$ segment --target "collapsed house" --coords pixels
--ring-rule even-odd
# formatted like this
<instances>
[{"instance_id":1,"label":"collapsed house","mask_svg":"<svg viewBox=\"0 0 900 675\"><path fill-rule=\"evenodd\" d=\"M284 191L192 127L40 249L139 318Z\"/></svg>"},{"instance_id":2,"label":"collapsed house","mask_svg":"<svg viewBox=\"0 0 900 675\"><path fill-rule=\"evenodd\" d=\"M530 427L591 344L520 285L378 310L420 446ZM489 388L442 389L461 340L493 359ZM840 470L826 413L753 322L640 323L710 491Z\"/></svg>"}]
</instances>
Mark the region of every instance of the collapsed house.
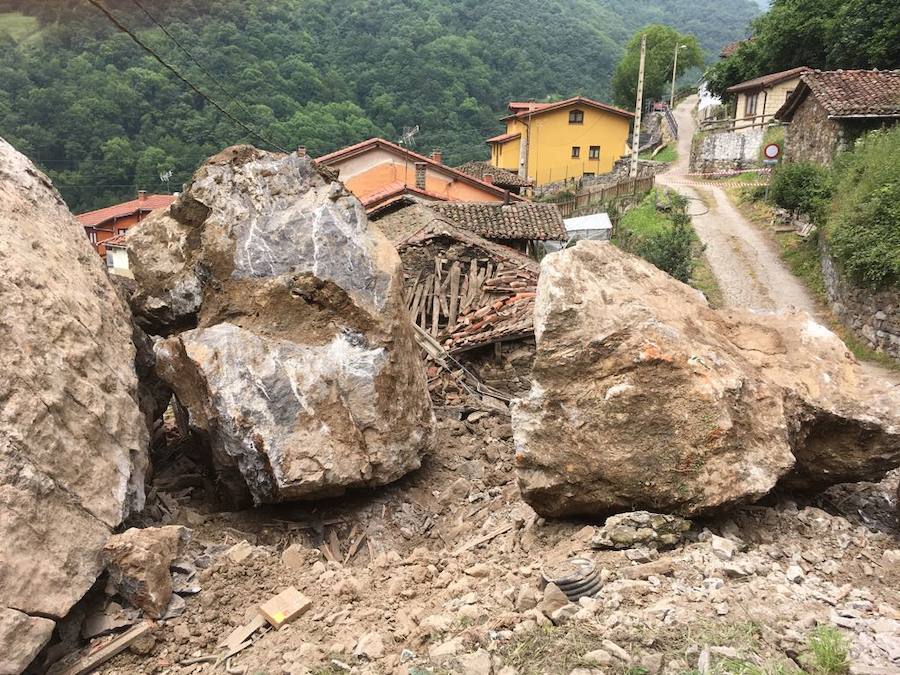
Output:
<instances>
[{"instance_id":1,"label":"collapsed house","mask_svg":"<svg viewBox=\"0 0 900 675\"><path fill-rule=\"evenodd\" d=\"M488 219L492 212L464 204L420 205L396 211L379 219L377 224L396 245L404 264L406 304L411 320L421 331L435 339L449 355L462 361L486 384L508 394L520 393L529 387L528 373L533 356L534 340L532 313L539 270L538 263L505 242L527 247L529 240L561 237L561 232L549 205L517 205L516 209L494 210L494 220ZM442 397L453 403L459 393L445 377L435 385L436 372L431 372L430 385L433 395L437 386ZM548 207L539 209L544 224L539 226L535 217L527 226L522 218L523 206ZM493 235L505 243L494 242L471 229L476 228L486 235Z\"/></svg>"}]
</instances>

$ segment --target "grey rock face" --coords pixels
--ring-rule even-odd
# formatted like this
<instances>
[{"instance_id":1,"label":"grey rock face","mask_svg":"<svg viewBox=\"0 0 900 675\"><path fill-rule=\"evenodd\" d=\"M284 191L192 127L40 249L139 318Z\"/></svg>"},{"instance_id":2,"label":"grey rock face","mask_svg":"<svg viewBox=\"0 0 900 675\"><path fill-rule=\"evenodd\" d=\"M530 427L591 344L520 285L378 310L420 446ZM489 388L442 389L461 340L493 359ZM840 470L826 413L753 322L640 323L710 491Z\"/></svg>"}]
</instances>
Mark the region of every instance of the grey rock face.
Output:
<instances>
[{"instance_id":1,"label":"grey rock face","mask_svg":"<svg viewBox=\"0 0 900 675\"><path fill-rule=\"evenodd\" d=\"M0 338L6 347L0 353L0 608L6 607L27 615L60 618L83 596L103 569L98 555L111 531L131 512L143 508L148 433L137 403L137 386L129 311L107 278L103 264L50 182L25 158L0 138L0 312ZM43 634L47 624L27 619L23 635Z\"/></svg>"},{"instance_id":2,"label":"grey rock face","mask_svg":"<svg viewBox=\"0 0 900 675\"><path fill-rule=\"evenodd\" d=\"M246 488L257 504L338 494L347 488L378 485L393 481L419 466L421 453L431 446L434 424L422 366L402 298L401 260L389 242L369 224L361 204L338 184L325 179L308 157L275 155L244 146L229 149L206 162L172 208L143 222L129 238L132 265L138 285L134 306L145 324L167 338L156 343L157 371L190 413L191 425L205 433L222 480L235 494Z\"/></svg>"},{"instance_id":3,"label":"grey rock face","mask_svg":"<svg viewBox=\"0 0 900 675\"><path fill-rule=\"evenodd\" d=\"M34 617L12 609L0 608L0 675L16 675L24 671L50 639L55 625L53 621L44 618Z\"/></svg>"},{"instance_id":4,"label":"grey rock face","mask_svg":"<svg viewBox=\"0 0 900 675\"><path fill-rule=\"evenodd\" d=\"M520 487L525 500L542 515L607 514L639 508L689 517L756 500L777 487L814 492L834 483L876 479L900 463L900 391L867 375L837 336L800 311L763 314L739 310L713 311L700 294L642 260L604 243L580 241L576 247L549 256L543 260L535 312L537 348L531 392L514 406L513 419Z\"/></svg>"}]
</instances>

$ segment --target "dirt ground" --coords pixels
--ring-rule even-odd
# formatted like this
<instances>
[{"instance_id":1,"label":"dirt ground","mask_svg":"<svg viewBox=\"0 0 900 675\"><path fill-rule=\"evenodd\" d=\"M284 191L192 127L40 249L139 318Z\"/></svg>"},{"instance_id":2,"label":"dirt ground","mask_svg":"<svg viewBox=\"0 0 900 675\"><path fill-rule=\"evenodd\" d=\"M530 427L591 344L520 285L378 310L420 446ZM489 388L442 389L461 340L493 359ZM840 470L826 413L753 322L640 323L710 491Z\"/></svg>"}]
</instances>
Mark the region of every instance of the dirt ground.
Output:
<instances>
[{"instance_id":1,"label":"dirt ground","mask_svg":"<svg viewBox=\"0 0 900 675\"><path fill-rule=\"evenodd\" d=\"M99 672L111 674L268 673L573 673L766 673L815 672L815 641L823 626L836 628L826 635L846 645L856 673L900 673L900 546L894 521L896 474L882 483L838 487L807 503L780 498L695 525L683 543L665 552L639 547L622 551L592 550L590 542L598 523L543 520L518 498L509 419L476 411L464 421L441 419L438 447L419 470L390 487L330 501L230 512L219 508L185 461L172 462L155 477L171 513L160 521L186 524L194 533L186 558L198 568L199 593L187 595L183 614L154 624L153 636L108 662ZM554 625L542 611L541 572L575 556L588 556L599 571L603 586ZM313 602L306 614L278 631L258 632L252 645L225 662L193 661L222 653L217 645L229 632L253 618L260 604L292 584ZM713 533L734 543L733 558L721 558L711 543ZM231 547L242 542L251 554L239 562Z\"/></svg>"}]
</instances>

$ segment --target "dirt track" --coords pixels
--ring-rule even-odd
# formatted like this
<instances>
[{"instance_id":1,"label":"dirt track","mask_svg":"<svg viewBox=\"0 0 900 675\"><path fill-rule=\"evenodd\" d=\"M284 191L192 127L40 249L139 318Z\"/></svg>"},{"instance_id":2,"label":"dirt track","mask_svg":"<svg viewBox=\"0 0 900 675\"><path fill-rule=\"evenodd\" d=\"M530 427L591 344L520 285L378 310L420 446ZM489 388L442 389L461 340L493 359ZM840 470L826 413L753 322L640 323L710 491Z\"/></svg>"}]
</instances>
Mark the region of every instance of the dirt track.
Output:
<instances>
[{"instance_id":1,"label":"dirt track","mask_svg":"<svg viewBox=\"0 0 900 675\"><path fill-rule=\"evenodd\" d=\"M690 209L696 231L706 246L706 254L713 272L721 288L726 306L765 310L793 307L817 314L817 306L804 287L783 265L772 242L751 223L747 221L729 201L723 189L715 186L698 188L678 184L690 180L687 174L692 139L696 124L691 113L698 101L695 95L680 103L675 112L680 131L678 143L678 158L669 171L657 177L659 182L694 200Z\"/></svg>"}]
</instances>

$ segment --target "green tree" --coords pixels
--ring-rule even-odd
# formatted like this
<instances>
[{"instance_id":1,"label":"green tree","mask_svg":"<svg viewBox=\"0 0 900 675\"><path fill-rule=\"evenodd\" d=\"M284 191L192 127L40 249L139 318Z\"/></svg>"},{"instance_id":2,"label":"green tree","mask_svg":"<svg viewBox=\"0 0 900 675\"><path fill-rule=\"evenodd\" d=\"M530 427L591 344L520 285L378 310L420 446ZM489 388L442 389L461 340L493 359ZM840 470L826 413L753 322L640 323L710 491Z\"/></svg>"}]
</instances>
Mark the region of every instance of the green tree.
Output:
<instances>
[{"instance_id":1,"label":"green tree","mask_svg":"<svg viewBox=\"0 0 900 675\"><path fill-rule=\"evenodd\" d=\"M696 37L682 34L669 26L661 25L652 25L637 32L628 43L623 56L616 67L612 82L614 99L617 104L624 107L632 107L636 98L642 36L646 35L647 43L645 66L644 91L644 99L667 99L672 76L676 49L679 49L676 77L692 68L702 66L704 62L702 49Z\"/></svg>"}]
</instances>

